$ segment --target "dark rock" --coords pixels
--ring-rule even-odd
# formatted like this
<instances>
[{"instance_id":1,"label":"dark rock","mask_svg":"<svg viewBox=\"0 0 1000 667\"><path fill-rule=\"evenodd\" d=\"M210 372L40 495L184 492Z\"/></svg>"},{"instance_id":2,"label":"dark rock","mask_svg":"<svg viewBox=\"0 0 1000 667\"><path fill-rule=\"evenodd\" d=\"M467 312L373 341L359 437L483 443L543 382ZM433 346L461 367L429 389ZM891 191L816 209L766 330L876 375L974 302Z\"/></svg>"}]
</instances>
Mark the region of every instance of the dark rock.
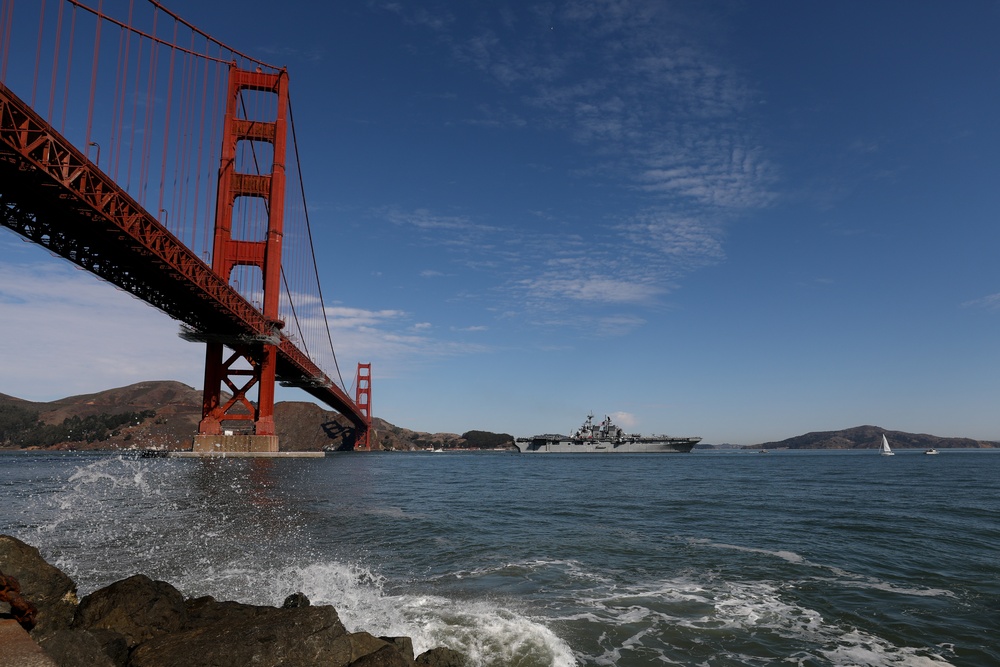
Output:
<instances>
[{"instance_id":1,"label":"dark rock","mask_svg":"<svg viewBox=\"0 0 1000 667\"><path fill-rule=\"evenodd\" d=\"M337 667L354 665L363 658L382 651L387 648L399 655L398 651L393 645L366 632L358 632L356 633L348 634L338 639L333 649L336 662L331 663ZM385 665L394 665L395 663L389 662ZM406 663L406 667L409 667L410 663Z\"/></svg>"},{"instance_id":2,"label":"dark rock","mask_svg":"<svg viewBox=\"0 0 1000 667\"><path fill-rule=\"evenodd\" d=\"M183 630L192 630L209 626L218 622L226 622L231 623L254 620L264 616L272 616L278 609L274 607L258 606L229 601L220 602L209 596L185 600L186 620Z\"/></svg>"},{"instance_id":3,"label":"dark rock","mask_svg":"<svg viewBox=\"0 0 1000 667\"><path fill-rule=\"evenodd\" d=\"M180 592L169 584L138 574L91 593L76 605L75 586L67 576L44 561L37 550L10 536L0 536L0 570L19 579L22 591L38 608L39 623L31 635L59 667L244 667L250 665L293 667L466 667L467 661L463 655L448 648L435 648L414 659L412 641L406 637L376 637L366 632L348 633L333 606L312 606L302 592L288 596L282 608L217 601L209 596L184 600Z\"/></svg>"},{"instance_id":4,"label":"dark rock","mask_svg":"<svg viewBox=\"0 0 1000 667\"><path fill-rule=\"evenodd\" d=\"M438 647L423 653L415 659L415 667L467 667L467 661L464 655L454 650L444 647Z\"/></svg>"},{"instance_id":5,"label":"dark rock","mask_svg":"<svg viewBox=\"0 0 1000 667\"><path fill-rule=\"evenodd\" d=\"M19 582L21 596L34 605L38 612L35 617L35 625L31 635L36 637L56 629L68 627L73 617L77 602L75 583L65 574L45 561L37 549L11 536L0 534L0 572L13 577Z\"/></svg>"},{"instance_id":6,"label":"dark rock","mask_svg":"<svg viewBox=\"0 0 1000 667\"><path fill-rule=\"evenodd\" d=\"M414 659L414 652L412 640L410 637L386 637L382 636L380 639L394 645L407 660L412 663Z\"/></svg>"},{"instance_id":7,"label":"dark rock","mask_svg":"<svg viewBox=\"0 0 1000 667\"><path fill-rule=\"evenodd\" d=\"M125 640L130 649L152 638L181 630L187 620L187 612L182 594L170 584L162 581L155 581L144 575L134 575L92 593L81 601L73 622L73 627L90 630L109 630L119 633Z\"/></svg>"},{"instance_id":8,"label":"dark rock","mask_svg":"<svg viewBox=\"0 0 1000 667\"><path fill-rule=\"evenodd\" d=\"M102 629L95 629L88 631L98 642L115 667L125 667L127 661L129 650L129 646L125 637L118 632L112 630Z\"/></svg>"},{"instance_id":9,"label":"dark rock","mask_svg":"<svg viewBox=\"0 0 1000 667\"><path fill-rule=\"evenodd\" d=\"M38 645L54 660L59 667L118 667L104 651L100 641L85 630L62 628L51 631L36 641Z\"/></svg>"},{"instance_id":10,"label":"dark rock","mask_svg":"<svg viewBox=\"0 0 1000 667\"><path fill-rule=\"evenodd\" d=\"M387 643L379 649L360 658L350 663L348 667L412 667L413 663L412 659L408 659L400 653L396 646Z\"/></svg>"},{"instance_id":11,"label":"dark rock","mask_svg":"<svg viewBox=\"0 0 1000 667\"><path fill-rule=\"evenodd\" d=\"M310 601L304 593L300 592L296 592L285 599L281 607L286 609L290 608L298 608L310 606Z\"/></svg>"},{"instance_id":12,"label":"dark rock","mask_svg":"<svg viewBox=\"0 0 1000 667\"><path fill-rule=\"evenodd\" d=\"M128 667L242 667L246 665L281 665L285 667L303 667L317 665L337 666L349 664L353 660L386 644L376 639L380 646L370 646L362 653L354 653L353 635L347 635L334 608L327 606L312 606L304 608L284 609L212 602L201 601L204 613L188 619L197 627L151 639L135 648L129 658Z\"/></svg>"}]
</instances>

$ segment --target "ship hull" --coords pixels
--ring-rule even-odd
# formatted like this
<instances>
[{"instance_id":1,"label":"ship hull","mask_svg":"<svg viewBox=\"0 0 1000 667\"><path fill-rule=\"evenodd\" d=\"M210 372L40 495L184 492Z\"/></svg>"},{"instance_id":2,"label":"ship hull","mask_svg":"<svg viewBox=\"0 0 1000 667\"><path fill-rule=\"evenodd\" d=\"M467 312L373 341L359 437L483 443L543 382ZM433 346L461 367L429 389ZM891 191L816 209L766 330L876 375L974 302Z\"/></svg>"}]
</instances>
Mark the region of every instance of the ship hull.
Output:
<instances>
[{"instance_id":1,"label":"ship hull","mask_svg":"<svg viewBox=\"0 0 1000 667\"><path fill-rule=\"evenodd\" d=\"M566 438L519 438L514 442L521 453L689 453L701 438L690 437L654 439L630 439L620 442L601 440L587 440L579 441Z\"/></svg>"}]
</instances>

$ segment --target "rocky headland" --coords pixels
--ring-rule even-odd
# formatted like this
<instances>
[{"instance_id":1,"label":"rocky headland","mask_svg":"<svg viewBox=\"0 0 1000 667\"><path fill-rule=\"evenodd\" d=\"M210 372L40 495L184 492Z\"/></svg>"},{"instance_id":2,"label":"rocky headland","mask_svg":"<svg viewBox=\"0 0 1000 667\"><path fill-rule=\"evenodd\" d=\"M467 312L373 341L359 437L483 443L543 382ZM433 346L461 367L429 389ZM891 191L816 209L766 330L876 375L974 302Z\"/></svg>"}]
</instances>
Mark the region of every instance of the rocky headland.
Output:
<instances>
[{"instance_id":1,"label":"rocky headland","mask_svg":"<svg viewBox=\"0 0 1000 667\"><path fill-rule=\"evenodd\" d=\"M412 641L406 637L377 637L366 632L347 632L333 606L312 606L302 593L291 593L280 608L216 600L212 597L186 598L170 584L137 574L77 599L76 585L67 575L45 561L37 549L11 536L0 535L0 656L5 657L1 664L55 667L244 667L248 665L279 665L293 667L463 667L467 662L462 654L442 646L414 657Z\"/></svg>"},{"instance_id":2,"label":"rocky headland","mask_svg":"<svg viewBox=\"0 0 1000 667\"><path fill-rule=\"evenodd\" d=\"M894 449L920 449L977 448L993 448L1000 447L1000 442L975 440L970 438L944 437L926 434L913 434L870 425L865 425L841 430L813 432L780 441L768 442L750 447L756 449L876 449L880 443L884 433Z\"/></svg>"}]
</instances>

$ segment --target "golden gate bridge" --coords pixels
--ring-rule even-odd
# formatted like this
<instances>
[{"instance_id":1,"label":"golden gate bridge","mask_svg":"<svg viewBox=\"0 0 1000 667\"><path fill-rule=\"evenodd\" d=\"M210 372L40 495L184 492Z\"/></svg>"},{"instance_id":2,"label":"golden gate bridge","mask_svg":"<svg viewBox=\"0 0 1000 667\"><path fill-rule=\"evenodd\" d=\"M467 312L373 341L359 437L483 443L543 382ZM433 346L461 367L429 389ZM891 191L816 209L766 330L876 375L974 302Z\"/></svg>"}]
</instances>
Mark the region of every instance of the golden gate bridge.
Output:
<instances>
[{"instance_id":1,"label":"golden gate bridge","mask_svg":"<svg viewBox=\"0 0 1000 667\"><path fill-rule=\"evenodd\" d=\"M69 0L0 0L0 224L180 320L183 338L206 344L203 410L194 449L278 451L273 412L275 383L298 387L344 415L354 425L354 449L368 449L371 420L371 367L359 362L352 397L341 376L326 316L305 196L287 71L235 50L151 0Z\"/></svg>"}]
</instances>

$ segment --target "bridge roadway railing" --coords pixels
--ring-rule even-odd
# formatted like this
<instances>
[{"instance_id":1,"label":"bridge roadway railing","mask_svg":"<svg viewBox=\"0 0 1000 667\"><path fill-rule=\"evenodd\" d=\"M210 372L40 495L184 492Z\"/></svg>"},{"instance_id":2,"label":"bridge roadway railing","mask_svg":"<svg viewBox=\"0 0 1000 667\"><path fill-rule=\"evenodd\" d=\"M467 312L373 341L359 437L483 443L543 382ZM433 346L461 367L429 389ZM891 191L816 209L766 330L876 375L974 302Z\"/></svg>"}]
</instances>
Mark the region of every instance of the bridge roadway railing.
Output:
<instances>
[{"instance_id":1,"label":"bridge roadway railing","mask_svg":"<svg viewBox=\"0 0 1000 667\"><path fill-rule=\"evenodd\" d=\"M188 326L197 337L277 339L278 356L277 375L282 383L298 386L341 413L361 428L367 424L358 406L280 330L279 323L270 321L113 181L11 91L0 82L0 223L154 306Z\"/></svg>"}]
</instances>

